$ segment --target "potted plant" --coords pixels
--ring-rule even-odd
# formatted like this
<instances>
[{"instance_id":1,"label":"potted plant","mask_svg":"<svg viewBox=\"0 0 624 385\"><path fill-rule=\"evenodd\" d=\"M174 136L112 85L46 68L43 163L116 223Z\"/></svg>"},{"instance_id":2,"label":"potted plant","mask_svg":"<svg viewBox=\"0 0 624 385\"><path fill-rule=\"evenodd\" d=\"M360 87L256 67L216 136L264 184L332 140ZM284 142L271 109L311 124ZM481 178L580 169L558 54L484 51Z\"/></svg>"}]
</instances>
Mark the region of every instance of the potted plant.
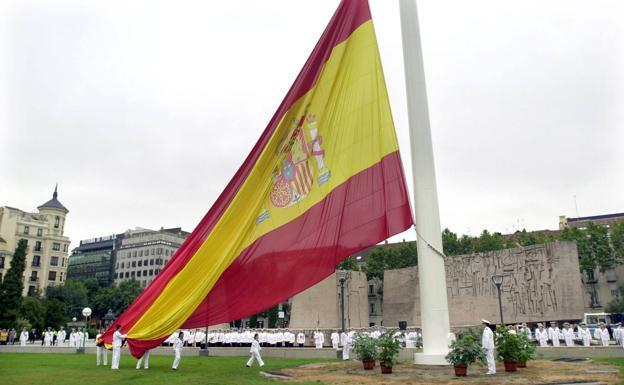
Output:
<instances>
[{"instance_id":1,"label":"potted plant","mask_svg":"<svg viewBox=\"0 0 624 385\"><path fill-rule=\"evenodd\" d=\"M449 352L445 359L454 366L456 376L467 376L467 366L476 362L481 365L486 362L486 357L479 340L471 331L459 334L456 340L451 343Z\"/></svg>"},{"instance_id":2,"label":"potted plant","mask_svg":"<svg viewBox=\"0 0 624 385\"><path fill-rule=\"evenodd\" d=\"M363 366L365 370L372 370L375 364L375 360L377 353L377 345L376 340L367 335L362 335L357 336L354 342L353 350L357 357L357 359L363 361Z\"/></svg>"},{"instance_id":3,"label":"potted plant","mask_svg":"<svg viewBox=\"0 0 624 385\"><path fill-rule=\"evenodd\" d=\"M400 352L401 348L400 342L394 337L394 331L387 331L380 336L377 342L377 358L380 362L381 372L385 374L392 373L393 366L398 362L397 358Z\"/></svg>"},{"instance_id":4,"label":"potted plant","mask_svg":"<svg viewBox=\"0 0 624 385\"><path fill-rule=\"evenodd\" d=\"M535 346L531 340L524 334L520 333L518 336L520 348L520 352L519 354L517 367L526 368L526 362L534 359L536 350Z\"/></svg>"},{"instance_id":5,"label":"potted plant","mask_svg":"<svg viewBox=\"0 0 624 385\"><path fill-rule=\"evenodd\" d=\"M504 326L500 326L496 329L495 338L496 353L497 359L503 361L505 365L505 371L510 372L515 372L517 369L517 363L520 357L521 347L519 335L510 333L508 329Z\"/></svg>"}]
</instances>

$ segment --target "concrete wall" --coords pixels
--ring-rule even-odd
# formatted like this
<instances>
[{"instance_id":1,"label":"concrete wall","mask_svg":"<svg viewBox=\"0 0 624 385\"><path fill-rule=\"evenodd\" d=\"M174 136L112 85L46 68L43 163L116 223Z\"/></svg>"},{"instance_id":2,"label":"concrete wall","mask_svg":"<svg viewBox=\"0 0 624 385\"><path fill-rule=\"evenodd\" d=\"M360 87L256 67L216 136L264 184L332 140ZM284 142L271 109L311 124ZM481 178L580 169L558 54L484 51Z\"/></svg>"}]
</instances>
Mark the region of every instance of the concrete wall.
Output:
<instances>
[{"instance_id":1,"label":"concrete wall","mask_svg":"<svg viewBox=\"0 0 624 385\"><path fill-rule=\"evenodd\" d=\"M336 329L341 327L340 314L340 285L335 273L322 281L292 298L291 314L289 328L294 329ZM365 274L361 272L350 272L350 276L345 285L345 318L347 328L368 327L368 310L367 283Z\"/></svg>"},{"instance_id":2,"label":"concrete wall","mask_svg":"<svg viewBox=\"0 0 624 385\"><path fill-rule=\"evenodd\" d=\"M555 242L549 244L452 257L447 257L445 264L451 326L466 326L479 324L483 317L493 322L500 322L497 290L491 279L494 274L504 274L502 290L503 311L506 323L580 319L583 315L584 305L584 291L580 277L576 244L572 242ZM410 325L420 326L420 311L417 267L386 271L384 277L384 326L392 327L398 325L398 321L405 320Z\"/></svg>"}]
</instances>

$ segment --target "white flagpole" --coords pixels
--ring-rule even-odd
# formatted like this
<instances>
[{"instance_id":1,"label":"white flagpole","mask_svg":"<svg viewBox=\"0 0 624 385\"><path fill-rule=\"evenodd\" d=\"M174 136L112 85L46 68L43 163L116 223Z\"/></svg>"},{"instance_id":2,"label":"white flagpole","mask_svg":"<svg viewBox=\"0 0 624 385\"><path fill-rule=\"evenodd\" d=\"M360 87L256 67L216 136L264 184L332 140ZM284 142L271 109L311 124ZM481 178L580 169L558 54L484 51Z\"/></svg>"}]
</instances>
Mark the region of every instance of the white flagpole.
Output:
<instances>
[{"instance_id":1,"label":"white flagpole","mask_svg":"<svg viewBox=\"0 0 624 385\"><path fill-rule=\"evenodd\" d=\"M414 192L415 216L417 239L419 283L423 352L415 354L415 363L421 364L442 365L448 364L444 357L448 352L448 337L450 331L444 258L435 250L442 251L442 242L432 144L425 79L422 55L416 0L400 0L400 8L410 134Z\"/></svg>"}]
</instances>

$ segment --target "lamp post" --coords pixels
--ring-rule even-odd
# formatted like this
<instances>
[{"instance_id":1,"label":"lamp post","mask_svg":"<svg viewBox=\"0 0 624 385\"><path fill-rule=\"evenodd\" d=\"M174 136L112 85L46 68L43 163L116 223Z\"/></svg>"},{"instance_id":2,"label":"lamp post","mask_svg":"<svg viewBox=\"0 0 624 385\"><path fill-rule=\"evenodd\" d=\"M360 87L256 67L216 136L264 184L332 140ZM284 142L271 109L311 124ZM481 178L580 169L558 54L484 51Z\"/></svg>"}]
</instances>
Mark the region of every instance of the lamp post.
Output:
<instances>
[{"instance_id":1,"label":"lamp post","mask_svg":"<svg viewBox=\"0 0 624 385\"><path fill-rule=\"evenodd\" d=\"M340 296L341 300L341 331L345 333L345 310L344 289L344 285L348 277L348 272L345 270L338 270L337 275L340 285L341 292Z\"/></svg>"},{"instance_id":2,"label":"lamp post","mask_svg":"<svg viewBox=\"0 0 624 385\"><path fill-rule=\"evenodd\" d=\"M85 307L82 311L82 314L85 318L85 329L83 332L83 337L82 345L81 347L83 353L86 345L86 335L88 328L88 319L92 313L92 311L89 307Z\"/></svg>"},{"instance_id":3,"label":"lamp post","mask_svg":"<svg viewBox=\"0 0 624 385\"><path fill-rule=\"evenodd\" d=\"M500 314L500 320L502 325L504 326L503 312L501 294L501 287L503 282L504 276L499 274L492 276L492 280L495 285L496 285L498 293L498 297Z\"/></svg>"}]
</instances>

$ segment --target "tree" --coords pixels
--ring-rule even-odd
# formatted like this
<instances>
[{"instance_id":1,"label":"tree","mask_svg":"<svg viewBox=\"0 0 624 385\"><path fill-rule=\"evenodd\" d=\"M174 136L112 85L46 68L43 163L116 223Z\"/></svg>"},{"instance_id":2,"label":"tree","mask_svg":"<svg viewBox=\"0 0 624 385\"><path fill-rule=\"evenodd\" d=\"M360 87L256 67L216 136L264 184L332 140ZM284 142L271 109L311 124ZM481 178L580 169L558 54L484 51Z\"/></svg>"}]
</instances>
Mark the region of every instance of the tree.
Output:
<instances>
[{"instance_id":1,"label":"tree","mask_svg":"<svg viewBox=\"0 0 624 385\"><path fill-rule=\"evenodd\" d=\"M484 252L500 250L511 247L516 246L511 242L507 241L502 235L501 233L496 232L492 234L487 231L489 230L484 230L479 237L475 239L474 243L473 252Z\"/></svg>"},{"instance_id":2,"label":"tree","mask_svg":"<svg viewBox=\"0 0 624 385\"><path fill-rule=\"evenodd\" d=\"M118 285L114 285L101 289L95 294L92 302L93 306L94 314L103 317L110 308L116 316L117 315L121 314L136 298L141 292L141 288L137 280L132 279L123 282Z\"/></svg>"},{"instance_id":3,"label":"tree","mask_svg":"<svg viewBox=\"0 0 624 385\"><path fill-rule=\"evenodd\" d=\"M336 270L343 270L360 271L358 264L352 256L349 256L341 262L336 266Z\"/></svg>"},{"instance_id":4,"label":"tree","mask_svg":"<svg viewBox=\"0 0 624 385\"><path fill-rule=\"evenodd\" d=\"M69 319L65 316L66 309L66 305L58 299L44 299L45 309L45 327L51 327L57 330L60 326L64 326Z\"/></svg>"},{"instance_id":5,"label":"tree","mask_svg":"<svg viewBox=\"0 0 624 385\"><path fill-rule=\"evenodd\" d=\"M68 280L63 285L57 286L49 286L46 290L46 296L48 300L56 300L62 305L64 318L69 319L76 315L79 315L81 310L88 305L88 293L87 289L82 281Z\"/></svg>"},{"instance_id":6,"label":"tree","mask_svg":"<svg viewBox=\"0 0 624 385\"><path fill-rule=\"evenodd\" d=\"M388 269L398 269L417 265L417 251L415 242L406 242L394 247L378 246L369 254L366 264L363 269L367 276L367 279L377 278L383 280L384 271Z\"/></svg>"},{"instance_id":7,"label":"tree","mask_svg":"<svg viewBox=\"0 0 624 385\"><path fill-rule=\"evenodd\" d=\"M624 221L619 221L614 224L611 228L611 232L610 236L613 248L613 250L618 261L618 263L622 263L624 260Z\"/></svg>"},{"instance_id":8,"label":"tree","mask_svg":"<svg viewBox=\"0 0 624 385\"><path fill-rule=\"evenodd\" d=\"M18 243L11 261L10 267L5 276L3 281L0 285L0 327L5 328L13 327L19 314L22 300L23 284L23 276L25 269L25 260L27 252L27 241L21 238Z\"/></svg>"},{"instance_id":9,"label":"tree","mask_svg":"<svg viewBox=\"0 0 624 385\"><path fill-rule=\"evenodd\" d=\"M383 280L386 263L385 261L388 256L392 253L391 249L387 247L377 246L373 250L369 255L367 259L366 263L363 269L367 276L368 280L376 278Z\"/></svg>"},{"instance_id":10,"label":"tree","mask_svg":"<svg viewBox=\"0 0 624 385\"><path fill-rule=\"evenodd\" d=\"M615 298L610 302L609 302L605 308L605 311L609 313L620 313L620 314L624 313L624 282L619 282L618 287L619 296Z\"/></svg>"},{"instance_id":11,"label":"tree","mask_svg":"<svg viewBox=\"0 0 624 385\"><path fill-rule=\"evenodd\" d=\"M46 308L41 298L38 297L28 296L23 298L21 306L20 313L21 317L29 322L33 328L35 328L40 331L43 330L45 324Z\"/></svg>"},{"instance_id":12,"label":"tree","mask_svg":"<svg viewBox=\"0 0 624 385\"><path fill-rule=\"evenodd\" d=\"M561 240L575 241L577 246L581 271L588 273L592 272L597 268L603 272L617 266L621 260L612 248L609 238L608 229L606 226L598 225L590 222L586 229L572 228L566 228L561 232Z\"/></svg>"}]
</instances>

